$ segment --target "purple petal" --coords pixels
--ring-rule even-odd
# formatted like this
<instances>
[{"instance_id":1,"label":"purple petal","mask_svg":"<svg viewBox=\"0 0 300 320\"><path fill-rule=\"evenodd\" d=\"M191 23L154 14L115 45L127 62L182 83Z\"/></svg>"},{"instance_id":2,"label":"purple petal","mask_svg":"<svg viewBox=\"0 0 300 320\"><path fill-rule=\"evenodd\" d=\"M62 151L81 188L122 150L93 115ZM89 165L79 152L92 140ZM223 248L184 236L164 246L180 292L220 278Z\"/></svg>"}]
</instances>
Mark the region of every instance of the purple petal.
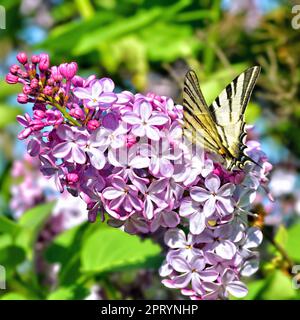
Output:
<instances>
[{"instance_id":1,"label":"purple petal","mask_svg":"<svg viewBox=\"0 0 300 320\"><path fill-rule=\"evenodd\" d=\"M122 118L125 122L130 124L133 125L138 125L142 123L141 119L140 118L136 113L130 112L126 112L123 116Z\"/></svg>"},{"instance_id":2,"label":"purple petal","mask_svg":"<svg viewBox=\"0 0 300 320\"><path fill-rule=\"evenodd\" d=\"M72 157L75 162L79 164L84 164L86 161L86 156L85 152L76 145L73 145L72 150Z\"/></svg>"},{"instance_id":3,"label":"purple petal","mask_svg":"<svg viewBox=\"0 0 300 320\"><path fill-rule=\"evenodd\" d=\"M196 256L191 260L190 264L192 269L197 271L198 272L202 271L204 269L205 265L205 261L203 257L201 256Z\"/></svg>"},{"instance_id":4,"label":"purple petal","mask_svg":"<svg viewBox=\"0 0 300 320\"><path fill-rule=\"evenodd\" d=\"M178 214L174 211L169 211L171 212L163 212L162 215L164 223L167 227L172 228L176 227L180 222L180 219Z\"/></svg>"},{"instance_id":5,"label":"purple petal","mask_svg":"<svg viewBox=\"0 0 300 320\"><path fill-rule=\"evenodd\" d=\"M87 153L89 156L90 161L93 167L94 167L98 170L100 170L105 166L106 160L104 154L103 156L103 152L95 148L91 148L93 149L87 151Z\"/></svg>"},{"instance_id":6,"label":"purple petal","mask_svg":"<svg viewBox=\"0 0 300 320\"><path fill-rule=\"evenodd\" d=\"M152 140L157 141L160 139L159 130L157 128L149 126L146 126L145 128L147 137Z\"/></svg>"},{"instance_id":7,"label":"purple petal","mask_svg":"<svg viewBox=\"0 0 300 320\"><path fill-rule=\"evenodd\" d=\"M97 102L101 105L111 104L117 101L117 97L116 94L112 93L102 93L100 97L97 100Z\"/></svg>"},{"instance_id":8,"label":"purple petal","mask_svg":"<svg viewBox=\"0 0 300 320\"><path fill-rule=\"evenodd\" d=\"M245 284L239 281L235 281L230 283L226 286L226 289L229 293L235 297L239 298L243 298L244 297L248 294L248 290Z\"/></svg>"},{"instance_id":9,"label":"purple petal","mask_svg":"<svg viewBox=\"0 0 300 320\"><path fill-rule=\"evenodd\" d=\"M205 179L205 185L207 189L216 194L217 194L218 189L220 188L220 183L221 185L220 179L217 175L213 174L209 176Z\"/></svg>"},{"instance_id":10,"label":"purple petal","mask_svg":"<svg viewBox=\"0 0 300 320\"><path fill-rule=\"evenodd\" d=\"M145 127L141 125L134 125L132 128L132 133L136 136L142 137L145 136L146 132Z\"/></svg>"},{"instance_id":11,"label":"purple petal","mask_svg":"<svg viewBox=\"0 0 300 320\"><path fill-rule=\"evenodd\" d=\"M167 159L162 158L160 161L160 172L162 176L170 178L173 174L174 172L174 168L170 161Z\"/></svg>"},{"instance_id":12,"label":"purple petal","mask_svg":"<svg viewBox=\"0 0 300 320\"><path fill-rule=\"evenodd\" d=\"M52 153L54 157L59 158L63 158L67 156L71 151L72 147L70 143L68 142L64 142L59 144L54 147Z\"/></svg>"},{"instance_id":13,"label":"purple petal","mask_svg":"<svg viewBox=\"0 0 300 320\"><path fill-rule=\"evenodd\" d=\"M190 191L190 195L193 200L199 202L203 202L209 199L210 195L211 195L206 189L199 187L192 187Z\"/></svg>"},{"instance_id":14,"label":"purple petal","mask_svg":"<svg viewBox=\"0 0 300 320\"><path fill-rule=\"evenodd\" d=\"M219 273L215 270L203 270L202 272L201 270L200 276L203 281L212 282L216 280L217 280L217 279L219 275Z\"/></svg>"},{"instance_id":15,"label":"purple petal","mask_svg":"<svg viewBox=\"0 0 300 320\"><path fill-rule=\"evenodd\" d=\"M207 201L205 203L203 207L203 211L206 217L209 217L215 212L216 208L215 203L216 205L216 197L212 195L211 195Z\"/></svg>"},{"instance_id":16,"label":"purple petal","mask_svg":"<svg viewBox=\"0 0 300 320\"><path fill-rule=\"evenodd\" d=\"M171 274L173 270L169 263L165 260L164 261L159 269L159 274L161 277L165 277L170 275Z\"/></svg>"},{"instance_id":17,"label":"purple petal","mask_svg":"<svg viewBox=\"0 0 300 320\"><path fill-rule=\"evenodd\" d=\"M92 97L95 98L99 97L99 96L103 91L103 89L101 83L99 81L95 81L94 84L93 84L91 89L92 93Z\"/></svg>"},{"instance_id":18,"label":"purple petal","mask_svg":"<svg viewBox=\"0 0 300 320\"><path fill-rule=\"evenodd\" d=\"M101 85L103 89L103 92L113 92L113 91L115 87L115 85L113 81L109 78L103 78L99 80L99 82Z\"/></svg>"},{"instance_id":19,"label":"purple petal","mask_svg":"<svg viewBox=\"0 0 300 320\"><path fill-rule=\"evenodd\" d=\"M139 108L138 108L140 116L143 121L148 122L148 120L150 117L152 113L152 106L147 101L143 101L139 106Z\"/></svg>"},{"instance_id":20,"label":"purple petal","mask_svg":"<svg viewBox=\"0 0 300 320\"><path fill-rule=\"evenodd\" d=\"M189 221L190 232L195 235L202 233L205 228L205 220L206 222L205 216L203 212L197 212L199 213L194 213L194 214L190 216Z\"/></svg>"},{"instance_id":21,"label":"purple petal","mask_svg":"<svg viewBox=\"0 0 300 320\"><path fill-rule=\"evenodd\" d=\"M191 270L190 265L188 264L186 260L180 257L173 257L170 261L171 266L172 266L175 271L183 273L192 271Z\"/></svg>"},{"instance_id":22,"label":"purple petal","mask_svg":"<svg viewBox=\"0 0 300 320\"><path fill-rule=\"evenodd\" d=\"M150 220L154 217L154 207L152 202L150 198L148 197L147 197L145 202L144 205L144 214L145 218L146 218Z\"/></svg>"},{"instance_id":23,"label":"purple petal","mask_svg":"<svg viewBox=\"0 0 300 320\"><path fill-rule=\"evenodd\" d=\"M187 287L190 282L192 274L190 273L186 273L179 276L176 276L172 278L172 282L175 288L183 288Z\"/></svg>"},{"instance_id":24,"label":"purple petal","mask_svg":"<svg viewBox=\"0 0 300 320\"><path fill-rule=\"evenodd\" d=\"M165 234L164 239L164 241L168 247L175 249L178 248L185 248L187 244L186 240L186 236L183 230L179 229L169 229Z\"/></svg>"},{"instance_id":25,"label":"purple petal","mask_svg":"<svg viewBox=\"0 0 300 320\"><path fill-rule=\"evenodd\" d=\"M234 256L236 252L236 247L232 242L228 240L224 240L217 245L215 249L216 254L222 258L227 260L231 260Z\"/></svg>"},{"instance_id":26,"label":"purple petal","mask_svg":"<svg viewBox=\"0 0 300 320\"><path fill-rule=\"evenodd\" d=\"M149 125L154 126L159 126L164 124L168 122L169 120L169 118L165 115L155 115L150 118L149 119L147 122Z\"/></svg>"},{"instance_id":27,"label":"purple petal","mask_svg":"<svg viewBox=\"0 0 300 320\"><path fill-rule=\"evenodd\" d=\"M107 128L108 129L113 130L113 131L117 129L119 125L119 121L117 115L115 113L111 112L110 112L103 117L102 122L103 127Z\"/></svg>"},{"instance_id":28,"label":"purple petal","mask_svg":"<svg viewBox=\"0 0 300 320\"><path fill-rule=\"evenodd\" d=\"M244 248L249 249L254 248L260 245L263 239L263 235L261 231L258 228L252 227L251 228L247 230L247 235L246 242L244 246Z\"/></svg>"},{"instance_id":29,"label":"purple petal","mask_svg":"<svg viewBox=\"0 0 300 320\"><path fill-rule=\"evenodd\" d=\"M110 200L116 199L122 196L123 194L124 196L124 192L120 190L116 190L115 188L111 187L107 187L107 188L103 190L102 194L105 199Z\"/></svg>"},{"instance_id":30,"label":"purple petal","mask_svg":"<svg viewBox=\"0 0 300 320\"><path fill-rule=\"evenodd\" d=\"M83 100L87 99L91 99L91 93L88 89L82 88L75 88L73 91L74 95L78 98Z\"/></svg>"},{"instance_id":31,"label":"purple petal","mask_svg":"<svg viewBox=\"0 0 300 320\"><path fill-rule=\"evenodd\" d=\"M179 211L180 216L187 217L198 211L200 209L199 206L197 206L195 202L193 202L191 198L187 197L181 201L181 203Z\"/></svg>"},{"instance_id":32,"label":"purple petal","mask_svg":"<svg viewBox=\"0 0 300 320\"><path fill-rule=\"evenodd\" d=\"M229 197L233 194L235 187L233 184L227 183L228 184L224 184L218 191L218 196L225 197Z\"/></svg>"}]
</instances>

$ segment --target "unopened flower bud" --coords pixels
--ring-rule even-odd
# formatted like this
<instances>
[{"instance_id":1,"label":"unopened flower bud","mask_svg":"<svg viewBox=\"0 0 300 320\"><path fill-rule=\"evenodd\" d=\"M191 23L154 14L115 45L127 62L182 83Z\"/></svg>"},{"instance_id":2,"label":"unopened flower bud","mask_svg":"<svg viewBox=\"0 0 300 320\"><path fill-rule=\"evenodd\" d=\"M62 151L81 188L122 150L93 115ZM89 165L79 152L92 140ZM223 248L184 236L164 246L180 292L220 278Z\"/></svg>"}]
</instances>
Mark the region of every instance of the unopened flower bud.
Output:
<instances>
[{"instance_id":1,"label":"unopened flower bud","mask_svg":"<svg viewBox=\"0 0 300 320\"><path fill-rule=\"evenodd\" d=\"M38 79L34 78L35 79L32 79L30 83L30 87L33 89L37 89L39 85Z\"/></svg>"},{"instance_id":2,"label":"unopened flower bud","mask_svg":"<svg viewBox=\"0 0 300 320\"><path fill-rule=\"evenodd\" d=\"M77 108L72 108L70 111L70 115L76 119L80 120L84 120L85 118L85 116L84 111L79 107L75 107Z\"/></svg>"},{"instance_id":3,"label":"unopened flower bud","mask_svg":"<svg viewBox=\"0 0 300 320\"><path fill-rule=\"evenodd\" d=\"M10 72L15 75L17 74L20 69L21 68L17 65L15 64L10 67Z\"/></svg>"},{"instance_id":4,"label":"unopened flower bud","mask_svg":"<svg viewBox=\"0 0 300 320\"><path fill-rule=\"evenodd\" d=\"M51 78L56 82L60 82L63 78L63 77L60 72L58 67L57 66L53 66L52 68L51 66Z\"/></svg>"},{"instance_id":5,"label":"unopened flower bud","mask_svg":"<svg viewBox=\"0 0 300 320\"><path fill-rule=\"evenodd\" d=\"M23 65L27 63L28 59L26 54L25 52L21 52L17 55L17 59L22 65L23 63Z\"/></svg>"},{"instance_id":6,"label":"unopened flower bud","mask_svg":"<svg viewBox=\"0 0 300 320\"><path fill-rule=\"evenodd\" d=\"M27 95L31 93L32 92L32 88L28 85L24 85L22 90L25 95Z\"/></svg>"},{"instance_id":7,"label":"unopened flower bud","mask_svg":"<svg viewBox=\"0 0 300 320\"><path fill-rule=\"evenodd\" d=\"M40 56L38 55L32 55L31 59L32 63L36 64L40 62Z\"/></svg>"},{"instance_id":8,"label":"unopened flower bud","mask_svg":"<svg viewBox=\"0 0 300 320\"><path fill-rule=\"evenodd\" d=\"M41 110L35 110L34 113L34 118L36 119L40 119L40 120L44 118L45 116L45 112Z\"/></svg>"},{"instance_id":9,"label":"unopened flower bud","mask_svg":"<svg viewBox=\"0 0 300 320\"><path fill-rule=\"evenodd\" d=\"M19 77L10 73L9 72L6 76L6 82L9 84L15 84L17 83L19 78L17 78Z\"/></svg>"},{"instance_id":10,"label":"unopened flower bud","mask_svg":"<svg viewBox=\"0 0 300 320\"><path fill-rule=\"evenodd\" d=\"M70 185L72 185L78 182L79 181L79 177L78 174L74 173L68 173L66 177L67 183Z\"/></svg>"},{"instance_id":11,"label":"unopened flower bud","mask_svg":"<svg viewBox=\"0 0 300 320\"><path fill-rule=\"evenodd\" d=\"M93 120L89 120L87 124L87 128L92 131L97 129L100 125L99 121L98 121L94 119Z\"/></svg>"},{"instance_id":12,"label":"unopened flower bud","mask_svg":"<svg viewBox=\"0 0 300 320\"><path fill-rule=\"evenodd\" d=\"M23 93L19 94L18 93L17 100L18 102L22 104L26 104L27 103L29 99L27 95L25 94L21 94Z\"/></svg>"},{"instance_id":13,"label":"unopened flower bud","mask_svg":"<svg viewBox=\"0 0 300 320\"><path fill-rule=\"evenodd\" d=\"M65 63L60 65L59 67L59 71L63 77L69 80L73 78L76 74L78 67L77 68L77 63L73 62L69 63Z\"/></svg>"},{"instance_id":14,"label":"unopened flower bud","mask_svg":"<svg viewBox=\"0 0 300 320\"><path fill-rule=\"evenodd\" d=\"M50 96L51 96L53 92L53 88L50 86L46 86L43 91L44 94Z\"/></svg>"},{"instance_id":15,"label":"unopened flower bud","mask_svg":"<svg viewBox=\"0 0 300 320\"><path fill-rule=\"evenodd\" d=\"M45 53L41 53L40 56L39 69L42 71L44 71L48 70L49 66L50 66L50 62L49 55Z\"/></svg>"},{"instance_id":16,"label":"unopened flower bud","mask_svg":"<svg viewBox=\"0 0 300 320\"><path fill-rule=\"evenodd\" d=\"M76 87L83 87L84 80L83 79L83 78L77 75L75 75L72 79L72 84Z\"/></svg>"}]
</instances>

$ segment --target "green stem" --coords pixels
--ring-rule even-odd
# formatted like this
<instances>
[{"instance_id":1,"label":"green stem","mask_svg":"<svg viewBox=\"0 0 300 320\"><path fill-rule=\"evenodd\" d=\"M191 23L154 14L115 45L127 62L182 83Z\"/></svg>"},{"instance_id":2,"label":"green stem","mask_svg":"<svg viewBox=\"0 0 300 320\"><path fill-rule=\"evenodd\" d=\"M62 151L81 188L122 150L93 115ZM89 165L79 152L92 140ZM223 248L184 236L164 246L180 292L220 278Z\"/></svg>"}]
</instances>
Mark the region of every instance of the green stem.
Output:
<instances>
[{"instance_id":1,"label":"green stem","mask_svg":"<svg viewBox=\"0 0 300 320\"><path fill-rule=\"evenodd\" d=\"M52 101L53 102L50 102L51 105L55 107L62 113L65 118L69 120L73 125L77 126L81 126L81 124L75 119L71 117L64 107L63 107L57 103L56 103Z\"/></svg>"}]
</instances>

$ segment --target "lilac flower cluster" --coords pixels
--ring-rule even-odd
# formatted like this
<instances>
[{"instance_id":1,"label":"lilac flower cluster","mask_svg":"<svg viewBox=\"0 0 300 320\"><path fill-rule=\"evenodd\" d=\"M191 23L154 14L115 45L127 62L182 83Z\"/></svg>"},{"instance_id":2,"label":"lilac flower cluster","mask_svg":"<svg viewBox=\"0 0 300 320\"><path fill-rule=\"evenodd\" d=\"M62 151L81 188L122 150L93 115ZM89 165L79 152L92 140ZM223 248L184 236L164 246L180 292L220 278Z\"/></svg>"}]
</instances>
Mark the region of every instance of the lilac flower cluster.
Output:
<instances>
[{"instance_id":1,"label":"lilac flower cluster","mask_svg":"<svg viewBox=\"0 0 300 320\"><path fill-rule=\"evenodd\" d=\"M242 171L228 172L207 153L190 146L184 138L182 128L183 107L175 104L171 98L163 96L135 94L125 91L116 93L113 81L108 78L96 79L95 75L85 79L76 75L77 65L73 63L50 67L49 58L46 54L31 57L31 63L23 52L17 58L24 68L13 65L6 79L8 83L23 83L23 93L18 96L18 101L22 103L33 102L33 115L18 116L18 121L25 127L19 135L20 139L29 138L28 151L31 156L39 156L42 174L54 179L59 190L67 189L72 195L81 197L87 205L89 220L94 221L99 212L103 221L108 215L108 223L130 233L151 233L166 227L165 242L169 249L160 272L161 276L168 277L162 282L168 287L180 289L183 294L195 299L226 298L229 293L242 298L246 292L246 286L239 280L242 275L250 275L258 269L258 254L250 250L259 245L262 239L261 231L248 226L247 217L258 188L267 182L266 176L271 167L257 142L249 142L248 154L261 166L250 164Z\"/></svg>"},{"instance_id":2,"label":"lilac flower cluster","mask_svg":"<svg viewBox=\"0 0 300 320\"><path fill-rule=\"evenodd\" d=\"M54 235L77 225L85 221L84 213L86 213L86 209L84 204L79 198L75 198L65 190L61 195L58 191L53 181L43 176L39 170L40 164L38 159L25 154L24 158L21 160L15 160L12 165L11 174L14 180L14 182L11 187L11 193L10 208L15 219L19 219L26 211L38 205L49 202L56 201L46 228L42 232L41 236L45 242L52 239Z\"/></svg>"}]
</instances>

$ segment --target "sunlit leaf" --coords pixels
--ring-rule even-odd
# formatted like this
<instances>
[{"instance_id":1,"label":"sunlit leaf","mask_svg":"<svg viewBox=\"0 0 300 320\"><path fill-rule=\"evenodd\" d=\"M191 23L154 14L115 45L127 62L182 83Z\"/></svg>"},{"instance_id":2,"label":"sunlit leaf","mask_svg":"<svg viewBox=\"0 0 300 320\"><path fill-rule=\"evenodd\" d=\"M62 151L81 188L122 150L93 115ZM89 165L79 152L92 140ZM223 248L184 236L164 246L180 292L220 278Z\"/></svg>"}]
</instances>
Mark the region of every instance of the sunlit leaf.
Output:
<instances>
[{"instance_id":1,"label":"sunlit leaf","mask_svg":"<svg viewBox=\"0 0 300 320\"><path fill-rule=\"evenodd\" d=\"M298 223L289 228L287 234L288 234L287 241L285 248L288 254L291 258L292 259L298 262L300 262L300 223Z\"/></svg>"},{"instance_id":2,"label":"sunlit leaf","mask_svg":"<svg viewBox=\"0 0 300 320\"><path fill-rule=\"evenodd\" d=\"M134 268L151 267L151 261L155 261L161 250L159 246L150 240L142 240L137 236L130 235L118 229L109 229L105 230L99 230L86 239L81 252L82 270L84 272L92 272L96 273L105 272L109 272L115 270L119 270L123 268Z\"/></svg>"}]
</instances>

